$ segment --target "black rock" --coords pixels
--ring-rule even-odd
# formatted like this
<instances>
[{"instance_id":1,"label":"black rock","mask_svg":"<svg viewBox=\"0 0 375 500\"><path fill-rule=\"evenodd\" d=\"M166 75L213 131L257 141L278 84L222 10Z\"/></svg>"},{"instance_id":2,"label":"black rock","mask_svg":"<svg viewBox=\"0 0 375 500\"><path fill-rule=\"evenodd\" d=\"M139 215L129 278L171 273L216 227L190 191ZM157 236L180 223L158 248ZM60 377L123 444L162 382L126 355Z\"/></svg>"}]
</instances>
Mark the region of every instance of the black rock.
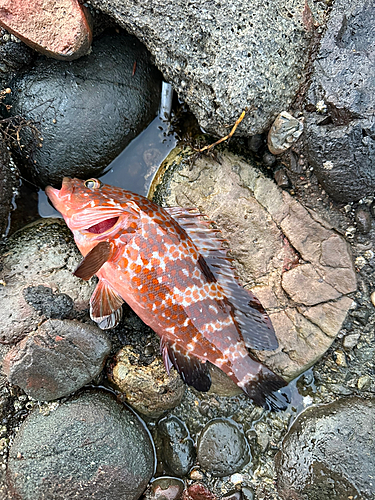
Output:
<instances>
[{"instance_id":1,"label":"black rock","mask_svg":"<svg viewBox=\"0 0 375 500\"><path fill-rule=\"evenodd\" d=\"M62 404L45 416L37 408L25 419L10 448L7 475L8 487L13 498L21 500L50 499L59 500L82 499L101 500L106 499L137 500L145 489L154 471L154 452L150 437L140 419L123 405L118 403L112 395L102 392L89 392Z\"/></svg>"},{"instance_id":2,"label":"black rock","mask_svg":"<svg viewBox=\"0 0 375 500\"><path fill-rule=\"evenodd\" d=\"M354 498L373 499L375 495L375 485L371 478L375 469L375 457L373 451L375 444L374 428L375 424L375 401L356 398L345 398L328 405L310 408L297 418L283 442L282 450L276 455L276 466L278 474L278 489L283 499L308 500L316 499L325 500Z\"/></svg>"},{"instance_id":3,"label":"black rock","mask_svg":"<svg viewBox=\"0 0 375 500\"><path fill-rule=\"evenodd\" d=\"M74 306L74 301L70 296L64 293L54 293L52 288L41 285L36 286L29 286L22 291L26 302L39 312L39 314L43 315L47 318L59 319L63 319L68 317L72 311Z\"/></svg>"},{"instance_id":4,"label":"black rock","mask_svg":"<svg viewBox=\"0 0 375 500\"><path fill-rule=\"evenodd\" d=\"M22 42L14 38L7 32L4 29L0 28L0 90L9 84L10 79L18 72L31 65L36 55L35 51L28 47Z\"/></svg>"},{"instance_id":5,"label":"black rock","mask_svg":"<svg viewBox=\"0 0 375 500\"><path fill-rule=\"evenodd\" d=\"M336 0L333 6L331 16L314 65L314 73L307 101L307 108L315 107L321 110L327 109L325 114L312 113L307 115L305 125L308 160L324 188L336 201L343 202L355 201L373 192L375 188L375 119L373 111L375 104L375 66L371 62L375 56L374 32L375 20L375 4L366 0L354 0L349 4L344 0Z\"/></svg>"},{"instance_id":6,"label":"black rock","mask_svg":"<svg viewBox=\"0 0 375 500\"><path fill-rule=\"evenodd\" d=\"M12 168L10 156L0 132L0 240L8 233L10 225L10 215L13 208L13 202L15 197L15 193L19 183L14 166Z\"/></svg>"},{"instance_id":7,"label":"black rock","mask_svg":"<svg viewBox=\"0 0 375 500\"><path fill-rule=\"evenodd\" d=\"M91 54L71 62L62 62L39 56L33 68L22 76L14 79L11 86L11 115L20 115L26 120L31 120L40 133L35 135L27 126L22 131L21 137L23 161L36 183L43 187L50 183L58 186L63 176L87 178L100 175L106 167L125 147L155 116L158 108L161 83L161 75L151 62L150 55L142 44L134 37L121 34L105 34L93 43Z\"/></svg>"}]
</instances>

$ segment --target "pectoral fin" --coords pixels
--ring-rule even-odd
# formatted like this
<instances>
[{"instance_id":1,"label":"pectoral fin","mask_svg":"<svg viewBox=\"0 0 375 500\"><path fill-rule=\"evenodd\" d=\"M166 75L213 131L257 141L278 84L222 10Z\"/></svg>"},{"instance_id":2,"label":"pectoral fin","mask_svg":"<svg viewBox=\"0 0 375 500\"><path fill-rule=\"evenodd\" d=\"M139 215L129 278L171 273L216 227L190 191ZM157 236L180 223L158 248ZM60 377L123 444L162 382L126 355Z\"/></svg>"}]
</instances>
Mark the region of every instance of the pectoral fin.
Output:
<instances>
[{"instance_id":1,"label":"pectoral fin","mask_svg":"<svg viewBox=\"0 0 375 500\"><path fill-rule=\"evenodd\" d=\"M122 313L122 308L123 300L117 292L108 284L100 280L90 300L90 315L92 320L96 322L101 329L107 329L115 327L121 319Z\"/></svg>"},{"instance_id":2,"label":"pectoral fin","mask_svg":"<svg viewBox=\"0 0 375 500\"><path fill-rule=\"evenodd\" d=\"M111 247L110 242L104 241L99 243L86 255L73 274L76 276L85 280L89 280L103 265L109 258L111 254Z\"/></svg>"}]
</instances>

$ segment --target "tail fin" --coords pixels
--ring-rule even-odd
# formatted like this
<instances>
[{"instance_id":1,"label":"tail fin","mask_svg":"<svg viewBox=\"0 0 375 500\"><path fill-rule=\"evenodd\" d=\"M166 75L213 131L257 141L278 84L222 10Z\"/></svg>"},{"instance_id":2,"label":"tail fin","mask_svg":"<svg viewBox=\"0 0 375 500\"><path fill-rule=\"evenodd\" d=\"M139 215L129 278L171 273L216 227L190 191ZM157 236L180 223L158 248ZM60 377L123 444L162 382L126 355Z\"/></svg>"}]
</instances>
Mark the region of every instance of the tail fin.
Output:
<instances>
[{"instance_id":1,"label":"tail fin","mask_svg":"<svg viewBox=\"0 0 375 500\"><path fill-rule=\"evenodd\" d=\"M282 378L263 365L261 371L259 372L256 380L251 380L245 385L242 388L247 395L254 401L254 403L267 409L274 411L281 411L286 409L289 402L285 395L275 392L287 385L287 382Z\"/></svg>"}]
</instances>

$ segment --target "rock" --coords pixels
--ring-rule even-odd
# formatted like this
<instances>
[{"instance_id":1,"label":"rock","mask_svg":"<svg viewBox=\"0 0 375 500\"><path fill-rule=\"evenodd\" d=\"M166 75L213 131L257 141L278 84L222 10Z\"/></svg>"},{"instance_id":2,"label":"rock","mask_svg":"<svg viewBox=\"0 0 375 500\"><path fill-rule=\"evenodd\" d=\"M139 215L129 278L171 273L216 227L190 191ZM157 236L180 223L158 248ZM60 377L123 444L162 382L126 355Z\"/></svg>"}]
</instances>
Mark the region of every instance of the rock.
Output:
<instances>
[{"instance_id":1,"label":"rock","mask_svg":"<svg viewBox=\"0 0 375 500\"><path fill-rule=\"evenodd\" d=\"M294 378L317 361L330 346L341 327L352 301L347 295L356 289L356 277L349 246L345 240L325 221L312 210L308 210L286 192L279 189L272 180L265 177L250 164L229 153L221 152L220 169L214 159L204 157L198 158L192 166L191 151L187 149L178 154L175 150L170 157L173 161L169 164L167 159L164 165L165 173L155 181L151 191L154 200L165 206L195 206L217 224L223 235L228 241L237 271L241 280L259 299L269 314L279 341L279 349L271 352L257 352L258 358L288 380Z\"/></svg>"},{"instance_id":2,"label":"rock","mask_svg":"<svg viewBox=\"0 0 375 500\"><path fill-rule=\"evenodd\" d=\"M182 496L182 500L217 500L217 497L202 484L200 483L194 483L185 489Z\"/></svg>"},{"instance_id":3,"label":"rock","mask_svg":"<svg viewBox=\"0 0 375 500\"><path fill-rule=\"evenodd\" d=\"M203 429L199 437L197 445L197 451L198 461L201 467L210 472L215 476L225 476L239 471L243 466L249 462L250 458L249 446L241 428L233 421L223 418L218 418L210 421Z\"/></svg>"},{"instance_id":4,"label":"rock","mask_svg":"<svg viewBox=\"0 0 375 500\"><path fill-rule=\"evenodd\" d=\"M33 500L37 498L70 499L79 497L100 500L107 498L115 498L121 500L137 500L145 489L154 471L154 450L148 433L139 419L123 405L118 403L112 395L102 392L85 392L75 399L67 401L45 416L36 408L23 422L10 448L7 476L9 488L14 497L23 500Z\"/></svg>"},{"instance_id":5,"label":"rock","mask_svg":"<svg viewBox=\"0 0 375 500\"><path fill-rule=\"evenodd\" d=\"M19 182L16 172L16 168L12 162L1 133L0 134L0 240L7 235L10 225L10 218L16 193Z\"/></svg>"},{"instance_id":6,"label":"rock","mask_svg":"<svg viewBox=\"0 0 375 500\"><path fill-rule=\"evenodd\" d=\"M328 110L323 117L320 113L306 113L305 129L306 133L307 157L323 187L332 198L343 203L358 200L366 195L373 193L375 186L375 120L373 112L375 104L375 96L373 90L375 83L375 66L368 63L375 56L374 35L375 4L364 0L355 0L348 5L344 0L339 0L334 3L326 31L321 43L319 53L314 64L314 71L307 101L307 108L315 108L322 101Z\"/></svg>"},{"instance_id":7,"label":"rock","mask_svg":"<svg viewBox=\"0 0 375 500\"><path fill-rule=\"evenodd\" d=\"M355 220L357 224L357 228L360 233L365 234L369 233L371 229L371 216L369 210L360 206L356 208L355 213Z\"/></svg>"},{"instance_id":8,"label":"rock","mask_svg":"<svg viewBox=\"0 0 375 500\"><path fill-rule=\"evenodd\" d=\"M3 0L0 13L0 25L8 31L12 33L28 45L43 54L58 59L72 60L88 53L92 39L92 34L89 22L89 11L76 0L62 0L57 3L52 0L35 0L29 3L22 0Z\"/></svg>"},{"instance_id":9,"label":"rock","mask_svg":"<svg viewBox=\"0 0 375 500\"><path fill-rule=\"evenodd\" d=\"M21 70L23 70L30 66L35 58L36 54L33 50L5 31L4 29L0 28L0 91L7 87L13 77Z\"/></svg>"},{"instance_id":10,"label":"rock","mask_svg":"<svg viewBox=\"0 0 375 500\"><path fill-rule=\"evenodd\" d=\"M50 401L71 394L90 382L101 372L106 357L110 351L111 345L104 332L94 325L87 325L74 321L53 319L45 321L36 331L29 334L7 354L3 362L3 370L11 384L19 386L31 397L40 401Z\"/></svg>"},{"instance_id":11,"label":"rock","mask_svg":"<svg viewBox=\"0 0 375 500\"><path fill-rule=\"evenodd\" d=\"M0 258L1 264L0 279L2 283L0 287L0 340L8 344L14 344L32 332L36 331L42 321L48 318L82 318L87 312L89 301L95 286L95 279L86 282L75 277L72 273L82 257L75 245L71 232L61 219L44 219L35 222L14 234L7 242Z\"/></svg>"},{"instance_id":12,"label":"rock","mask_svg":"<svg viewBox=\"0 0 375 500\"><path fill-rule=\"evenodd\" d=\"M344 398L328 405L309 408L297 418L284 440L281 451L276 455L276 465L278 476L277 486L282 499L308 500L317 498L323 500L355 498L372 499L375 494L375 487L372 477L375 466L374 451L375 439L373 430L375 423L375 400L362 400L358 398Z\"/></svg>"},{"instance_id":13,"label":"rock","mask_svg":"<svg viewBox=\"0 0 375 500\"><path fill-rule=\"evenodd\" d=\"M194 463L195 457L195 452L194 443L185 424L176 416L171 415L160 421L157 426L157 431L160 444L159 450L160 450L163 464L174 474L180 477L187 476Z\"/></svg>"},{"instance_id":14,"label":"rock","mask_svg":"<svg viewBox=\"0 0 375 500\"><path fill-rule=\"evenodd\" d=\"M156 357L149 365L145 366L138 362L139 358L139 354L130 346L124 346L116 355L116 359L109 375L110 379L116 388L124 395L127 402L138 411L145 415L153 417L160 417L166 410L171 409L178 405L181 401L185 391L185 386L177 372L173 368L168 376L161 357Z\"/></svg>"},{"instance_id":15,"label":"rock","mask_svg":"<svg viewBox=\"0 0 375 500\"><path fill-rule=\"evenodd\" d=\"M109 0L90 0L91 5L114 18L118 24L143 41L155 58L156 63L166 79L195 115L204 130L224 137L228 132L228 124L234 124L244 109L248 107L248 112L236 131L239 135L251 136L267 130L278 113L289 108L300 87L300 77L309 58L309 46L311 39L311 28L304 24L305 0L277 0L266 2L255 0L250 3L231 3L230 7L224 3L217 2L211 5L195 1L187 3L183 0L175 0L167 4L159 0L148 3L135 1Z\"/></svg>"},{"instance_id":16,"label":"rock","mask_svg":"<svg viewBox=\"0 0 375 500\"><path fill-rule=\"evenodd\" d=\"M146 500L179 500L184 489L184 482L180 479L177 478L164 476L156 479L151 483L146 493Z\"/></svg>"},{"instance_id":17,"label":"rock","mask_svg":"<svg viewBox=\"0 0 375 500\"><path fill-rule=\"evenodd\" d=\"M155 116L158 109L161 80L160 74L151 63L149 53L134 37L117 34L107 34L95 40L91 54L73 62L59 62L39 57L33 69L12 81L11 115L21 114L26 120L33 120L44 140L36 142L29 129L23 129L21 134L22 160L26 164L36 183L43 187L49 184L59 185L63 176L86 178L100 175L106 167L125 147Z\"/></svg>"},{"instance_id":18,"label":"rock","mask_svg":"<svg viewBox=\"0 0 375 500\"><path fill-rule=\"evenodd\" d=\"M282 168L282 169L277 170L274 174L274 178L278 186L282 188L285 188L289 186L289 179L287 175L286 170Z\"/></svg>"},{"instance_id":19,"label":"rock","mask_svg":"<svg viewBox=\"0 0 375 500\"><path fill-rule=\"evenodd\" d=\"M283 153L295 143L301 135L303 131L303 124L289 113L283 110L277 117L271 127L267 139L267 146L272 155L277 155Z\"/></svg>"}]
</instances>

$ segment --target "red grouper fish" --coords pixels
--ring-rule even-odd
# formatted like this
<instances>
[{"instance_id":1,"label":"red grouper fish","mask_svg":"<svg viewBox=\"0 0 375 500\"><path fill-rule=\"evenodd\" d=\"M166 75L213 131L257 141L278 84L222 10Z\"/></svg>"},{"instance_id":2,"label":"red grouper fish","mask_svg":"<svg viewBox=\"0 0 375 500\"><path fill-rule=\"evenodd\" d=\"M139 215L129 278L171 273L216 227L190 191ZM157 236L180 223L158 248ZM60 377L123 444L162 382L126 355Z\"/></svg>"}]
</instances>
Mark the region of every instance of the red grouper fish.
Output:
<instances>
[{"instance_id":1,"label":"red grouper fish","mask_svg":"<svg viewBox=\"0 0 375 500\"><path fill-rule=\"evenodd\" d=\"M270 319L257 298L239 284L219 232L194 209L162 208L144 197L117 187L106 185L95 179L84 180L64 178L60 190L47 186L46 193L55 207L63 216L84 259L73 274L87 281L95 274L100 279L90 301L90 316L103 330L116 326L121 318L122 304L125 300L136 314L159 335L164 363L167 371L174 366L187 384L201 391L208 391L211 385L210 373L206 361L214 364L224 372L257 404L268 408L279 409L286 406L274 392L286 385L285 381L250 355L248 349L275 350L278 344Z\"/></svg>"}]
</instances>

